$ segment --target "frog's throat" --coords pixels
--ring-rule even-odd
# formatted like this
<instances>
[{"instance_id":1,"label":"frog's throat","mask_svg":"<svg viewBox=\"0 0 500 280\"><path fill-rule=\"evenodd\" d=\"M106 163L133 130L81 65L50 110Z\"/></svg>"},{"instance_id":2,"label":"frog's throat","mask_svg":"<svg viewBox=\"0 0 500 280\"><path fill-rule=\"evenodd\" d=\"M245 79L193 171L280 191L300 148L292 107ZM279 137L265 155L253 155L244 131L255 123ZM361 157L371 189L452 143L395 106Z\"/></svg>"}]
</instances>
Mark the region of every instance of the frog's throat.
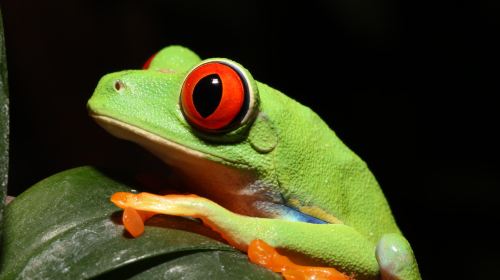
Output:
<instances>
[{"instance_id":1,"label":"frog's throat","mask_svg":"<svg viewBox=\"0 0 500 280\"><path fill-rule=\"evenodd\" d=\"M90 112L90 116L101 126L111 134L118 138L131 141L138 144L151 152L176 171L186 187L198 194L213 200L229 210L240 214L257 217L268 217L273 216L266 207L258 207L259 202L270 202L282 204L281 196L269 192L268 188L261 188L254 173L248 168L235 168L225 159L191 149L142 129L110 117Z\"/></svg>"},{"instance_id":2,"label":"frog's throat","mask_svg":"<svg viewBox=\"0 0 500 280\"><path fill-rule=\"evenodd\" d=\"M90 115L98 124L115 137L122 139L131 141L140 145L146 148L165 161L170 161L171 156L170 151L179 151L183 158L193 158L197 159L202 158L207 158L207 156L214 157L222 161L226 160L215 156L206 154L202 152L187 148L185 146L166 139L155 134L137 127L107 116L101 115L91 112ZM169 155L166 154L168 150Z\"/></svg>"}]
</instances>

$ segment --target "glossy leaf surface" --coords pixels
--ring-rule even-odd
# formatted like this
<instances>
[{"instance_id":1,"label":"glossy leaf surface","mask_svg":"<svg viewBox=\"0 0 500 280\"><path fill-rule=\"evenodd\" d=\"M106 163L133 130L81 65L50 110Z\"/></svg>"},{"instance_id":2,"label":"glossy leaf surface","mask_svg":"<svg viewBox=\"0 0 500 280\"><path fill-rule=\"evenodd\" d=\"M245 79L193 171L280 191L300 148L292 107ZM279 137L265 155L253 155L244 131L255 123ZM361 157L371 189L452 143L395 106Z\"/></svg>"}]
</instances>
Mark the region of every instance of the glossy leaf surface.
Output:
<instances>
[{"instance_id":1,"label":"glossy leaf surface","mask_svg":"<svg viewBox=\"0 0 500 280\"><path fill-rule=\"evenodd\" d=\"M108 201L111 194L118 191L130 191L131 189L108 175L91 167L81 167L59 173L38 183L19 196L5 208L5 235L1 259L0 279L80 279L84 278L113 279L122 279L134 277L134 279L177 279L182 275L183 279L197 279L209 277L211 279L274 279L279 277L271 272L248 262L245 255L229 246L205 236L171 227L184 228L190 224L199 231L206 230L198 222L175 217L159 216L149 221L142 236L134 239L124 232L121 222L121 211Z\"/></svg>"}]
</instances>

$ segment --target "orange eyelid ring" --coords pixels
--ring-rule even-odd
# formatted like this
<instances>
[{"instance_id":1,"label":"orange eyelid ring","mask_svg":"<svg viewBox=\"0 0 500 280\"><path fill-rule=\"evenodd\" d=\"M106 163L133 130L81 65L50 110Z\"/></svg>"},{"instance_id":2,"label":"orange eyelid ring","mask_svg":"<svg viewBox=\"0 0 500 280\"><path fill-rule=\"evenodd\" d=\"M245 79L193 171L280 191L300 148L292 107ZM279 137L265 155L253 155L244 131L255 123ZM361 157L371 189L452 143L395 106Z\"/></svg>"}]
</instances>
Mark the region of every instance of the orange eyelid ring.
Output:
<instances>
[{"instance_id":1,"label":"orange eyelid ring","mask_svg":"<svg viewBox=\"0 0 500 280\"><path fill-rule=\"evenodd\" d=\"M188 122L201 129L207 131L220 131L229 127L236 122L244 119L248 113L253 97L247 78L236 65L231 65L225 61L210 60L199 65L189 72L184 81L181 91L181 108Z\"/></svg>"}]
</instances>

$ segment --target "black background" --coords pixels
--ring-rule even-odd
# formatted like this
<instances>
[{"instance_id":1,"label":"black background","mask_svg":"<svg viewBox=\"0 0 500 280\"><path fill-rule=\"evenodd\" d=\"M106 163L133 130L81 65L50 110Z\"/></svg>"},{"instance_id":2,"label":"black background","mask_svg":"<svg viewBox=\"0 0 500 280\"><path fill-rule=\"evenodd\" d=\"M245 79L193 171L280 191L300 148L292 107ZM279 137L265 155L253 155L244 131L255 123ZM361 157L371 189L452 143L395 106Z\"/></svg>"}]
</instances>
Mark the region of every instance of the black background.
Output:
<instances>
[{"instance_id":1,"label":"black background","mask_svg":"<svg viewBox=\"0 0 500 280\"><path fill-rule=\"evenodd\" d=\"M130 68L139 68L150 55L168 44L182 44L192 49L202 57L227 57L239 62L249 69L257 80L267 83L315 110L355 152L365 159L381 183L401 228L413 246L424 279L496 279L500 258L496 227L499 212L494 205L499 196L498 121L499 65L497 59L500 13L500 2L496 1L376 1L341 0L337 1L155 1L52 1L2 0L9 69L11 96L11 150L10 195L16 195L39 180L59 171L86 164L134 170L148 157L140 148L111 137L88 118L85 105L102 74Z\"/></svg>"}]
</instances>

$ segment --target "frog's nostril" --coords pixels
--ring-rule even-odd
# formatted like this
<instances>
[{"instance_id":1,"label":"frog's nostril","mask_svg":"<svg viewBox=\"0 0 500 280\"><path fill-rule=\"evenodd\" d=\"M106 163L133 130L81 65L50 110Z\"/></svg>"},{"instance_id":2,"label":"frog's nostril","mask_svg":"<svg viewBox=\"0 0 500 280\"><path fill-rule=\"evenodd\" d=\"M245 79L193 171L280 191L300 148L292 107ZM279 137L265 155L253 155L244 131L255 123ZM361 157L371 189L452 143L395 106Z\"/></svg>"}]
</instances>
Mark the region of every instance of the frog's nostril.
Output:
<instances>
[{"instance_id":1,"label":"frog's nostril","mask_svg":"<svg viewBox=\"0 0 500 280\"><path fill-rule=\"evenodd\" d=\"M121 92L125 87L125 85L122 81L118 80L116 80L114 84L114 88L117 92Z\"/></svg>"}]
</instances>

